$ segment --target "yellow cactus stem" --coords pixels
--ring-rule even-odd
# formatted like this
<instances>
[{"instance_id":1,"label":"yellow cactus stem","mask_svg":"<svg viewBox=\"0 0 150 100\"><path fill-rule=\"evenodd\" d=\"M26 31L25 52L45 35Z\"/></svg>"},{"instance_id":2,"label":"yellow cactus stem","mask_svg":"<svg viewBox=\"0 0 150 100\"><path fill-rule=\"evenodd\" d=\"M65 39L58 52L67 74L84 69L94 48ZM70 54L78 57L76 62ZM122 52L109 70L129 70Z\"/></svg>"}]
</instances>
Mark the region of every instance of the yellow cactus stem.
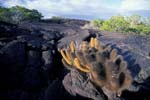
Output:
<instances>
[{"instance_id":1,"label":"yellow cactus stem","mask_svg":"<svg viewBox=\"0 0 150 100\"><path fill-rule=\"evenodd\" d=\"M65 61L70 65L72 65L72 64L71 60L68 59L65 54L63 50L60 51L60 52Z\"/></svg>"},{"instance_id":2,"label":"yellow cactus stem","mask_svg":"<svg viewBox=\"0 0 150 100\"><path fill-rule=\"evenodd\" d=\"M130 72L128 71L125 72L126 76L124 77L126 77L124 82L125 86L124 88L126 89L129 88L132 83L133 80Z\"/></svg>"},{"instance_id":3,"label":"yellow cactus stem","mask_svg":"<svg viewBox=\"0 0 150 100\"><path fill-rule=\"evenodd\" d=\"M95 49L98 49L99 47L99 42L97 38L94 38L94 45Z\"/></svg>"},{"instance_id":4,"label":"yellow cactus stem","mask_svg":"<svg viewBox=\"0 0 150 100\"><path fill-rule=\"evenodd\" d=\"M90 70L90 68L87 64L85 67Z\"/></svg>"},{"instance_id":5,"label":"yellow cactus stem","mask_svg":"<svg viewBox=\"0 0 150 100\"><path fill-rule=\"evenodd\" d=\"M81 46L81 50L84 51L86 51L88 49L88 45L87 42L82 42Z\"/></svg>"},{"instance_id":6,"label":"yellow cactus stem","mask_svg":"<svg viewBox=\"0 0 150 100\"><path fill-rule=\"evenodd\" d=\"M75 50L75 45L74 41L71 41L70 46L71 52L73 52L74 54Z\"/></svg>"},{"instance_id":7,"label":"yellow cactus stem","mask_svg":"<svg viewBox=\"0 0 150 100\"><path fill-rule=\"evenodd\" d=\"M90 70L81 66L78 59L76 57L74 60L74 64L77 68L78 69L84 72L89 73L90 71Z\"/></svg>"},{"instance_id":8,"label":"yellow cactus stem","mask_svg":"<svg viewBox=\"0 0 150 100\"><path fill-rule=\"evenodd\" d=\"M90 40L90 47L94 48L94 39L93 36Z\"/></svg>"},{"instance_id":9,"label":"yellow cactus stem","mask_svg":"<svg viewBox=\"0 0 150 100\"><path fill-rule=\"evenodd\" d=\"M69 52L70 52L70 49L66 49L65 52L68 59L69 60L71 61L71 56Z\"/></svg>"},{"instance_id":10,"label":"yellow cactus stem","mask_svg":"<svg viewBox=\"0 0 150 100\"><path fill-rule=\"evenodd\" d=\"M117 57L117 50L115 49L113 49L110 54L110 59L113 60Z\"/></svg>"}]
</instances>

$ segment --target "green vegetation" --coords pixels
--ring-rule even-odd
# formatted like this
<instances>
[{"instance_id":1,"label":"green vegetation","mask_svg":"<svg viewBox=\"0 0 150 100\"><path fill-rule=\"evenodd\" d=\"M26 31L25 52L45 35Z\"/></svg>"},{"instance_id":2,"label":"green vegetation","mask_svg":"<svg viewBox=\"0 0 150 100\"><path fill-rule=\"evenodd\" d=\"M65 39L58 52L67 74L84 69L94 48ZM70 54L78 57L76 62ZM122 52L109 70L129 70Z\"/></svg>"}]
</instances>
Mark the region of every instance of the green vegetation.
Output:
<instances>
[{"instance_id":1,"label":"green vegetation","mask_svg":"<svg viewBox=\"0 0 150 100\"><path fill-rule=\"evenodd\" d=\"M13 23L18 23L22 21L29 20L38 20L42 18L42 14L38 12L39 11L32 9L34 10L30 10L23 7L17 6L13 6L15 7L7 8L0 7L0 20L3 21Z\"/></svg>"},{"instance_id":2,"label":"green vegetation","mask_svg":"<svg viewBox=\"0 0 150 100\"><path fill-rule=\"evenodd\" d=\"M108 20L102 20L100 19L92 20L90 23L94 28L106 31L115 32L130 33L134 33L142 35L146 35L144 34L149 35L150 33L150 18L144 18L138 15L134 15L127 17L122 16L118 15L119 16L113 16Z\"/></svg>"},{"instance_id":3,"label":"green vegetation","mask_svg":"<svg viewBox=\"0 0 150 100\"><path fill-rule=\"evenodd\" d=\"M59 16L54 16L51 18L51 22L59 24L62 23L62 19L65 19Z\"/></svg>"}]
</instances>

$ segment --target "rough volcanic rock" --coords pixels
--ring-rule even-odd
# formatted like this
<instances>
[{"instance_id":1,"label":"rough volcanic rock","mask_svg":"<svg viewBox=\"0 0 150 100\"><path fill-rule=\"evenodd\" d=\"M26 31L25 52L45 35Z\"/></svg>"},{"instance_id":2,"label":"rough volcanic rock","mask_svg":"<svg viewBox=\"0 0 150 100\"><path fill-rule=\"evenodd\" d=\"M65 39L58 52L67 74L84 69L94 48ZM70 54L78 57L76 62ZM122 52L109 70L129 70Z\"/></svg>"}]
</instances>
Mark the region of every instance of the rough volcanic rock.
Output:
<instances>
[{"instance_id":1,"label":"rough volcanic rock","mask_svg":"<svg viewBox=\"0 0 150 100\"><path fill-rule=\"evenodd\" d=\"M46 91L45 90L45 95L46 99L44 100L58 100L62 99L62 95L63 97L65 93L65 91L62 86L61 84L63 84L59 81L57 80L55 81L54 81L50 84L49 85Z\"/></svg>"},{"instance_id":2,"label":"rough volcanic rock","mask_svg":"<svg viewBox=\"0 0 150 100\"><path fill-rule=\"evenodd\" d=\"M19 84L17 75L18 71L20 68L18 68L15 66L14 65L12 58L11 59L8 55L1 53L0 54L0 59L1 57L0 62L0 79L1 83L0 86L1 90L5 90L9 89L16 88L18 84Z\"/></svg>"},{"instance_id":3,"label":"rough volcanic rock","mask_svg":"<svg viewBox=\"0 0 150 100\"><path fill-rule=\"evenodd\" d=\"M42 43L42 47L40 48L44 51L49 50L53 50L56 49L52 47L56 44L55 43L53 39L52 41L45 41Z\"/></svg>"},{"instance_id":4,"label":"rough volcanic rock","mask_svg":"<svg viewBox=\"0 0 150 100\"><path fill-rule=\"evenodd\" d=\"M9 23L1 21L0 22L0 38L5 38L3 37L9 38L7 37L11 38L19 35L28 34L30 34L30 31L26 29L22 29L18 28L18 26L14 24Z\"/></svg>"},{"instance_id":5,"label":"rough volcanic rock","mask_svg":"<svg viewBox=\"0 0 150 100\"><path fill-rule=\"evenodd\" d=\"M50 83L48 87L45 92L45 100L92 100L92 99L78 95L74 96L69 94L64 88L61 81L59 80L55 80L51 82Z\"/></svg>"},{"instance_id":6,"label":"rough volcanic rock","mask_svg":"<svg viewBox=\"0 0 150 100\"><path fill-rule=\"evenodd\" d=\"M53 23L41 21L42 22L28 22L17 25L7 23L3 22L0 22L0 85L0 100L59 100L57 99L64 100L107 100L100 87L96 87L93 83L90 82L87 75L76 70L72 70L71 72L66 71L61 62L61 56L57 49L58 48L66 47L72 40L77 41L77 44L84 40L89 40L91 36L95 37L98 36L100 41L107 45L111 45L113 48L117 48L119 52L130 65L129 70L131 70L134 78L133 84L129 90L124 91L122 95L123 99L128 100L138 100L136 99L145 100L149 100L150 88L150 75L149 77L150 71L150 50L150 40L149 36L128 36L117 34L118 35L108 34L100 34L96 30L83 29L79 28L88 22L80 21L76 22L75 20L65 21L64 19L63 23ZM116 99L121 100L122 98L118 98Z\"/></svg>"},{"instance_id":7,"label":"rough volcanic rock","mask_svg":"<svg viewBox=\"0 0 150 100\"><path fill-rule=\"evenodd\" d=\"M55 40L53 39L58 40L63 36L58 32L58 31L41 31L42 35L43 33L43 38L46 40Z\"/></svg>"},{"instance_id":8,"label":"rough volcanic rock","mask_svg":"<svg viewBox=\"0 0 150 100\"><path fill-rule=\"evenodd\" d=\"M71 94L75 96L78 95L80 95L84 97L90 98L94 100L106 100L106 98L103 93L101 89L100 91L100 87L99 90L97 89L96 88L89 80L89 77L84 73L82 73L76 70L72 70L71 72L66 75L63 81L63 84L66 90Z\"/></svg>"},{"instance_id":9,"label":"rough volcanic rock","mask_svg":"<svg viewBox=\"0 0 150 100\"><path fill-rule=\"evenodd\" d=\"M42 54L42 58L44 62L45 69L49 69L47 68L52 67L52 62L53 60L52 55L52 51L50 50L46 51L43 51Z\"/></svg>"},{"instance_id":10,"label":"rough volcanic rock","mask_svg":"<svg viewBox=\"0 0 150 100\"><path fill-rule=\"evenodd\" d=\"M76 31L76 34L69 35L67 34L64 38L60 39L58 46L58 48L62 48L67 46L67 44L68 46L71 41L76 41L77 44L79 44L84 40L86 40L92 36L93 36L93 34L89 34L91 33L87 30L80 29ZM68 33L69 33L69 32L68 31Z\"/></svg>"},{"instance_id":11,"label":"rough volcanic rock","mask_svg":"<svg viewBox=\"0 0 150 100\"><path fill-rule=\"evenodd\" d=\"M41 69L39 68L31 67L29 67L25 69L23 73L23 78L22 76L23 84L22 85L24 90L31 91L29 92L36 91L37 92L47 85L47 81L45 79Z\"/></svg>"},{"instance_id":12,"label":"rough volcanic rock","mask_svg":"<svg viewBox=\"0 0 150 100\"><path fill-rule=\"evenodd\" d=\"M45 100L45 91L48 85L48 81L53 78L50 78L51 76L56 77L57 73L56 73L58 68L53 66L53 61L55 50L57 50L56 47L57 40L63 35L58 32L47 31L46 30L44 34L41 32L45 30L43 30L37 29L39 30L31 29L21 29L20 27L12 25L7 25L7 23L0 23L0 26L2 30L0 33L3 32L5 33L1 34L0 35L0 82L1 80L0 89L0 100ZM48 39L43 38L43 35L47 35L45 34L50 34L52 35L48 35ZM31 30L29 31L24 31L26 30Z\"/></svg>"},{"instance_id":13,"label":"rough volcanic rock","mask_svg":"<svg viewBox=\"0 0 150 100\"><path fill-rule=\"evenodd\" d=\"M27 64L28 66L32 66L37 67L41 66L41 54L42 56L41 51L31 50L28 51Z\"/></svg>"},{"instance_id":14,"label":"rough volcanic rock","mask_svg":"<svg viewBox=\"0 0 150 100\"><path fill-rule=\"evenodd\" d=\"M5 54L6 56L7 54L10 59L8 62L8 64L11 59L11 63L12 61L14 65L15 64L17 66L24 66L26 62L25 56L26 54L26 44L16 40L13 41L9 43L4 47L1 49L1 52Z\"/></svg>"}]
</instances>

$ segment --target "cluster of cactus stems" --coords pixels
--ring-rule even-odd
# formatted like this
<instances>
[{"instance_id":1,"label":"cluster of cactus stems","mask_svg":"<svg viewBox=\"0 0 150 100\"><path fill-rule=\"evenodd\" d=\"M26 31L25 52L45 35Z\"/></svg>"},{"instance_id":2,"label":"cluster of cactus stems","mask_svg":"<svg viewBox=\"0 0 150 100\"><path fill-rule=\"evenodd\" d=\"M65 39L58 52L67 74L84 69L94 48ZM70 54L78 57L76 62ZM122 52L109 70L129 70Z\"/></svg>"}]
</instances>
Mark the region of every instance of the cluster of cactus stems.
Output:
<instances>
[{"instance_id":1,"label":"cluster of cactus stems","mask_svg":"<svg viewBox=\"0 0 150 100\"><path fill-rule=\"evenodd\" d=\"M67 48L59 50L63 58L62 61L64 65L65 66L70 69L75 68L80 71L83 72L87 73L90 77L90 80L98 86L107 89L113 93L119 96L124 89L128 89L132 82L132 78L130 73L128 69L127 68L128 65L127 65L126 61L124 61L122 56L118 54L116 49L112 49L110 46L106 46L100 43L99 42L97 38L92 38L91 37L90 42L84 41L79 45L75 44L75 43L73 40Z\"/></svg>"}]
</instances>

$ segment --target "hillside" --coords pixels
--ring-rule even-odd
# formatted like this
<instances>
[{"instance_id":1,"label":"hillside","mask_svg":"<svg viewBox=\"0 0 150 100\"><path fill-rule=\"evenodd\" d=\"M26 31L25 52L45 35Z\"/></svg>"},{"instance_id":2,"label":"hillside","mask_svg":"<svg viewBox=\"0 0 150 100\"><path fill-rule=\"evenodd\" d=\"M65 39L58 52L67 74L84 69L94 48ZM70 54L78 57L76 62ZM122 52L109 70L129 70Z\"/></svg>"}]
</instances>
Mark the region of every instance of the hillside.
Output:
<instances>
[{"instance_id":1,"label":"hillside","mask_svg":"<svg viewBox=\"0 0 150 100\"><path fill-rule=\"evenodd\" d=\"M61 49L67 48L71 41L76 41L76 45L81 44L84 40L89 42L91 37L96 37L100 43L104 44L106 46L110 46L112 50L115 48L118 52L128 64L127 68L131 73L132 79L133 81L131 85L127 90L123 91L121 95L110 99L119 100L150 100L150 84L149 86L150 78L150 36L148 35L143 36L132 34L125 35L120 33L112 32L100 31L92 29L86 29L82 26L89 23L88 21L72 19L49 20L45 20L35 21L23 21L18 24L11 24L6 22L0 21L0 81L1 79L0 88L0 100L106 100L111 97L113 97L110 91L106 91L102 88L97 86L90 80L90 76L87 74L75 68L71 68L71 70L69 70L63 65L62 61L62 57L60 53Z\"/></svg>"}]
</instances>

